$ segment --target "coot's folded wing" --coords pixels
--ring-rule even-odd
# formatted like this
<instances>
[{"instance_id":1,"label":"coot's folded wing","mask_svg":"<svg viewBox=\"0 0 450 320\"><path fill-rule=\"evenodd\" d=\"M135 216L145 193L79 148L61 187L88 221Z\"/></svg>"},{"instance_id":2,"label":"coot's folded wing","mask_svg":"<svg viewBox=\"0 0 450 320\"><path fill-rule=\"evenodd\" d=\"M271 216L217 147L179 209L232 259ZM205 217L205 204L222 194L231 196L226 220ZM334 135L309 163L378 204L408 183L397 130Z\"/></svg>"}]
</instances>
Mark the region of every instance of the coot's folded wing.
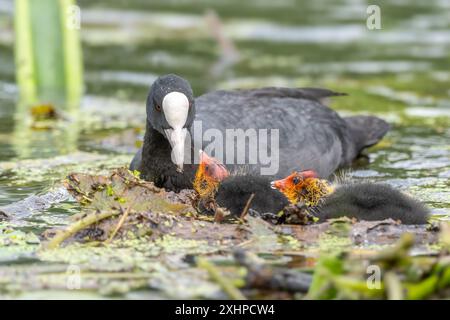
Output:
<instances>
[{"instance_id":1,"label":"coot's folded wing","mask_svg":"<svg viewBox=\"0 0 450 320\"><path fill-rule=\"evenodd\" d=\"M274 97L287 98L287 97L299 99L315 100L324 103L326 98L338 96L348 95L345 93L335 92L331 90L322 88L292 88L270 87L266 87L264 88L249 90L251 94L255 97Z\"/></svg>"},{"instance_id":2,"label":"coot's folded wing","mask_svg":"<svg viewBox=\"0 0 450 320\"><path fill-rule=\"evenodd\" d=\"M268 150L260 150L270 155L272 151L278 152L279 160L279 171L277 176L287 175L295 168L307 168L314 169L322 176L327 176L344 163L348 157L345 153L350 146L344 146L345 143L351 145L347 132L347 124L336 112L320 103L316 98L335 95L332 91L321 89L266 88L251 90L217 91L206 94L196 99L197 114L196 119L201 121L203 132L208 129L219 129L225 135L227 129L251 129L262 130L279 129L279 147L269 144ZM251 172L255 172L261 167L258 165L249 167Z\"/></svg>"}]
</instances>

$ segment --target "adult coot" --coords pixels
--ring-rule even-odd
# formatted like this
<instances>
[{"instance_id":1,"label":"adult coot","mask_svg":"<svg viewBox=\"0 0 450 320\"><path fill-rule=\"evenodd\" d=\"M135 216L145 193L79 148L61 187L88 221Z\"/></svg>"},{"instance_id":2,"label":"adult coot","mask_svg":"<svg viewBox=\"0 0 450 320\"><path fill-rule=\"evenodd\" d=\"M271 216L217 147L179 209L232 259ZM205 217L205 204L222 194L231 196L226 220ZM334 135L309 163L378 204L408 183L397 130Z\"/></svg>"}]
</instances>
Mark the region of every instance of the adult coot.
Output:
<instances>
[{"instance_id":1,"label":"adult coot","mask_svg":"<svg viewBox=\"0 0 450 320\"><path fill-rule=\"evenodd\" d=\"M341 94L326 89L304 88L266 88L246 90L216 91L205 94L195 99L189 83L178 75L170 74L159 77L150 88L146 104L147 118L143 147L137 152L129 168L140 171L143 178L154 181L157 186L175 190L191 188L197 165L186 163L185 158L190 152L190 160L197 152L195 146L203 150L208 138L200 137L200 143L192 132L194 119L201 124L203 133L210 129L222 134L226 140L227 129L251 129L260 134L270 132L274 134L269 137L263 137L258 142L265 140L264 155L276 156L275 172L270 172L277 178L284 177L301 165L315 170L322 177L327 177L340 167L349 165L363 149L378 142L389 129L389 125L381 119L371 116L358 116L342 118L333 110L322 104L322 99ZM267 175L261 170L269 165L259 158L255 165L252 161L256 156L246 152L244 161L246 173ZM224 148L227 157L225 163L232 171L238 162L237 157L243 155L238 149L233 156ZM189 134L194 138L190 140L191 149L184 147ZM272 137L276 137L275 133L279 134L276 143L271 146Z\"/></svg>"}]
</instances>

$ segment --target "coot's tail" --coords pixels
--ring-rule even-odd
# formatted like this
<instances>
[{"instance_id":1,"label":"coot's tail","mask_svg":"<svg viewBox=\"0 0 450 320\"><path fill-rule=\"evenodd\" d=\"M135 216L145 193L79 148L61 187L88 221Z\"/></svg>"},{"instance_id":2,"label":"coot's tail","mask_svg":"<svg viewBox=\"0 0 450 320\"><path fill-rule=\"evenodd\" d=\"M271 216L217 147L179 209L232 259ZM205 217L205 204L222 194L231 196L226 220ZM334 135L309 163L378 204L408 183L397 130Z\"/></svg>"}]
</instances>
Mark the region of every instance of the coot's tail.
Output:
<instances>
[{"instance_id":1,"label":"coot's tail","mask_svg":"<svg viewBox=\"0 0 450 320\"><path fill-rule=\"evenodd\" d=\"M388 131L390 129L390 125L385 121L377 117L373 116L353 116L349 117L345 117L344 119L352 132L352 138L354 139L357 151L359 152L363 150L364 148L369 147L379 142Z\"/></svg>"}]
</instances>

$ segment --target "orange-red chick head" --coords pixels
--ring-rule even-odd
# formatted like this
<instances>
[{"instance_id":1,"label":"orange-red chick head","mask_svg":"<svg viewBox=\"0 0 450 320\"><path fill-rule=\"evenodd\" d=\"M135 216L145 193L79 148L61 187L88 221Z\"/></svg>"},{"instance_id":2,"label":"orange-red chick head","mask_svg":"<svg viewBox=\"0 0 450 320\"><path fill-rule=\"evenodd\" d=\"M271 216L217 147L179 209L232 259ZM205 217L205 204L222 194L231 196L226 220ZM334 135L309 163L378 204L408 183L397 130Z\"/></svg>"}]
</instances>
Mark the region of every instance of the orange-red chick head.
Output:
<instances>
[{"instance_id":1,"label":"orange-red chick head","mask_svg":"<svg viewBox=\"0 0 450 320\"><path fill-rule=\"evenodd\" d=\"M319 179L316 172L312 170L306 170L299 172L294 172L285 178L271 182L271 187L278 190L283 193L290 202L295 204L302 201L308 206L317 204L321 197L329 193L330 189L324 180Z\"/></svg>"},{"instance_id":2,"label":"orange-red chick head","mask_svg":"<svg viewBox=\"0 0 450 320\"><path fill-rule=\"evenodd\" d=\"M194 190L201 196L199 197L212 196L217 190L219 185L222 180L229 176L229 173L223 164L216 159L207 155L204 151L200 150L199 153L200 161L199 166L196 172L195 179L193 184Z\"/></svg>"}]
</instances>

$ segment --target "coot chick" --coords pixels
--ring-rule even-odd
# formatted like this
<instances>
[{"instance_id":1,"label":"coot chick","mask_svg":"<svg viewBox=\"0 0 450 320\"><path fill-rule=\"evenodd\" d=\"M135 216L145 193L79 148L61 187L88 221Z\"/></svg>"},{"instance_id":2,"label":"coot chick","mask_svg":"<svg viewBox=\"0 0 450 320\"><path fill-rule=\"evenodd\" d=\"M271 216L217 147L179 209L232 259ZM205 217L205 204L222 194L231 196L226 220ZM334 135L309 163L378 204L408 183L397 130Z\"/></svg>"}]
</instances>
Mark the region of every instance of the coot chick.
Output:
<instances>
[{"instance_id":1,"label":"coot chick","mask_svg":"<svg viewBox=\"0 0 450 320\"><path fill-rule=\"evenodd\" d=\"M348 183L333 185L325 180L318 178L316 173L312 170L308 170L301 172L295 172L283 179L271 182L272 187L280 191L284 194L289 201L294 204L302 204L321 221L332 218L336 218L344 216L361 220L382 220L390 218L400 221L405 224L426 224L429 216L429 209L422 203L386 184L368 183Z\"/></svg>"},{"instance_id":2,"label":"coot chick","mask_svg":"<svg viewBox=\"0 0 450 320\"><path fill-rule=\"evenodd\" d=\"M207 155L204 151L200 151L200 162L193 185L200 198L205 202L214 200L215 204L229 210L232 215L240 215L243 211L252 194L254 195L250 203L249 209L255 210L259 213L277 213L289 204L285 197L277 190L273 190L270 186L271 177L264 176L244 175L230 175L227 169L216 159Z\"/></svg>"},{"instance_id":3,"label":"coot chick","mask_svg":"<svg viewBox=\"0 0 450 320\"><path fill-rule=\"evenodd\" d=\"M384 120L370 116L359 116L343 118L321 102L328 97L343 95L326 89L308 88L277 88L273 87L247 90L216 91L205 94L195 99L190 84L174 73L157 78L150 89L146 102L147 120L143 147L138 151L129 168L140 171L143 178L152 181L158 186L173 190L191 188L197 166L186 162L185 144L190 143L191 160L196 152L195 148L199 144L198 149L205 149L203 138L199 141L192 132L194 118L201 123L203 133L212 128L226 137L227 129L259 130L275 130L278 134L277 145L266 144L264 152L268 155L278 154L277 165L268 169L276 172L261 172L269 166L260 157L255 164L251 164L250 155L245 155L245 162L248 166L248 172L255 175L273 175L278 179L287 175L299 167L299 163L318 172L321 177L329 177L338 167L348 166L363 149L376 143L388 132L389 126ZM231 162L227 157L227 165L231 172L238 156L237 151ZM193 139L187 141L190 132Z\"/></svg>"}]
</instances>

